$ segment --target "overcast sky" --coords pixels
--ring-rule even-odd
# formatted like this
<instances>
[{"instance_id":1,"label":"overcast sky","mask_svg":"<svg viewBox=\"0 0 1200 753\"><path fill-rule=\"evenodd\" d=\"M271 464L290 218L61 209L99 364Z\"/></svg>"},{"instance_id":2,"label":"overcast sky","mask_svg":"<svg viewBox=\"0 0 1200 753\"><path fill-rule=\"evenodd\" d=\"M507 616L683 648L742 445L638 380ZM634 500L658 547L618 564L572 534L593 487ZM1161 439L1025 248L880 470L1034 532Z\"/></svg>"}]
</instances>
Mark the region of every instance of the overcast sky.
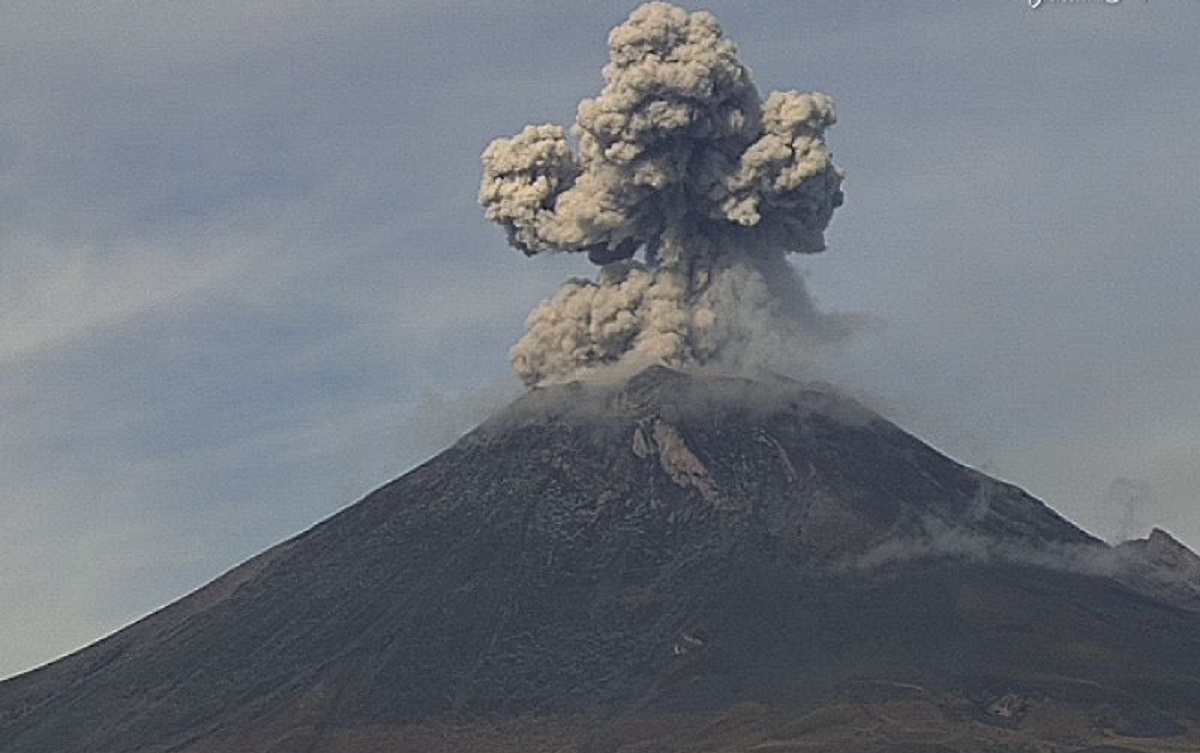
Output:
<instances>
[{"instance_id":1,"label":"overcast sky","mask_svg":"<svg viewBox=\"0 0 1200 753\"><path fill-rule=\"evenodd\" d=\"M598 93L608 29L625 19L634 3L445 0L434 2L52 2L5 2L0 34L0 677L25 670L113 631L354 501L436 451L521 390L506 361L530 308L587 265L579 259L523 259L475 204L483 146L532 122L572 122L578 99ZM874 323L822 374L869 399L890 417L951 456L1026 488L1087 529L1106 537L1159 525L1200 546L1200 203L1199 1L1064 2L1012 0L847 3L842 0L722 0L708 3L754 72L760 89L819 89L835 96L840 119L827 137L845 178L846 204L833 217L827 253L798 261L823 309L868 316Z\"/></svg>"}]
</instances>

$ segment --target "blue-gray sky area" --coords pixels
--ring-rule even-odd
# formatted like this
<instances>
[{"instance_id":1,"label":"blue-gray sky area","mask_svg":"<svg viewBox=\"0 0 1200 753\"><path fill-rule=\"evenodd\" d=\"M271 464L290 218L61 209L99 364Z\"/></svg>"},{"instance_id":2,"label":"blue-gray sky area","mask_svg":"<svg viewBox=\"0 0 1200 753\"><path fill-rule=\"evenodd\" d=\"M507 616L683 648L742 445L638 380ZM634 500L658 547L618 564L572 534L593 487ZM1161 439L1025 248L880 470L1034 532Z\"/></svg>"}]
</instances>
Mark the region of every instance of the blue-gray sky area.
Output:
<instances>
[{"instance_id":1,"label":"blue-gray sky area","mask_svg":"<svg viewBox=\"0 0 1200 753\"><path fill-rule=\"evenodd\" d=\"M608 29L626 19L633 3L445 0L441 2L17 2L5 3L0 40L0 677L16 673L86 644L181 596L257 552L310 526L420 462L523 389L506 362L531 307L589 265L577 257L523 259L483 217L477 201L482 148L530 123L572 123L578 99L599 92ZM924 2L847 3L842 0L716 0L708 3L754 73L760 89L823 90L834 96L840 121L827 134L847 192L827 235L829 251L795 260L823 310L862 315L871 322L843 352L829 355L816 375L846 386L949 455L1022 486L1089 530L1108 537L1161 525L1194 547L1200 544L1200 203L1199 1L1189 0Z\"/></svg>"}]
</instances>

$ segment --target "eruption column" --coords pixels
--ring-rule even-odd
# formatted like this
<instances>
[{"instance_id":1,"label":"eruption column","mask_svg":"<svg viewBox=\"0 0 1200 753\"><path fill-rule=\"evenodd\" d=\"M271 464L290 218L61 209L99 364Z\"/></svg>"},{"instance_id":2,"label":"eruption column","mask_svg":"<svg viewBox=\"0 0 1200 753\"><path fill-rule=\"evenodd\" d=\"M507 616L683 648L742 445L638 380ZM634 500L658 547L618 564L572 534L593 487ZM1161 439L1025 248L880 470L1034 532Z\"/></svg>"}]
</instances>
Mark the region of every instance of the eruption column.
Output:
<instances>
[{"instance_id":1,"label":"eruption column","mask_svg":"<svg viewBox=\"0 0 1200 753\"><path fill-rule=\"evenodd\" d=\"M745 369L776 368L795 363L814 342L836 337L845 326L815 309L799 276L786 261L786 254L824 251L824 232L841 198L841 172L833 165L823 134L835 119L832 99L823 93L773 92L763 102L748 71L713 16L658 2L643 5L609 35L610 61L603 71L605 85L597 98L581 101L571 139L561 125L528 126L517 136L495 140L483 153L484 175L479 197L488 218L504 227L510 244L527 255L560 252L584 253L601 268L597 280L574 279L530 314L527 333L511 351L514 368L527 385L569 379L605 364L655 362L677 365L718 364Z\"/></svg>"}]
</instances>

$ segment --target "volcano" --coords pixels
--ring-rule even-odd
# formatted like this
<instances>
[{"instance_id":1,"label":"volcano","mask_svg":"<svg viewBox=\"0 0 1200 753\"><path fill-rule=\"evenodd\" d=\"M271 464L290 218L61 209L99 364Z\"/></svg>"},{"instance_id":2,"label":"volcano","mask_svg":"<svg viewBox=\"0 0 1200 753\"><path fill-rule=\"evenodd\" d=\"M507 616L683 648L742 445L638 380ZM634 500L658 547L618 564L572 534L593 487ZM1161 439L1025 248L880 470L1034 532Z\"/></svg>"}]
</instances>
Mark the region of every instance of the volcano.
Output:
<instances>
[{"instance_id":1,"label":"volcano","mask_svg":"<svg viewBox=\"0 0 1200 753\"><path fill-rule=\"evenodd\" d=\"M776 751L1143 751L1200 749L1200 615L1194 582L1164 586L1176 572L1194 577L1195 556L1161 532L1144 546L1110 548L1013 486L960 465L829 386L692 374L656 366L625 381L536 388L436 457L316 526L246 562L200 590L75 654L0 684L0 751L7 753L493 751Z\"/></svg>"}]
</instances>

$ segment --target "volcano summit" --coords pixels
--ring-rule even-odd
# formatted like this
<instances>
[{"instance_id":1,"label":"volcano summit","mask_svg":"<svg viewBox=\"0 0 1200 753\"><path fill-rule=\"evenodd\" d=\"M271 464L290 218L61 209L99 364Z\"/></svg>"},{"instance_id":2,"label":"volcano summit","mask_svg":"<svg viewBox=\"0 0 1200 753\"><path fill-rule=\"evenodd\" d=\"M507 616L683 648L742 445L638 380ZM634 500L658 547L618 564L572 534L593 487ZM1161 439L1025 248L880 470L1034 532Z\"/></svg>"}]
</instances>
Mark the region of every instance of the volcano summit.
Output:
<instances>
[{"instance_id":1,"label":"volcano summit","mask_svg":"<svg viewBox=\"0 0 1200 753\"><path fill-rule=\"evenodd\" d=\"M309 531L264 553L190 596L73 656L0 684L0 751L7 753L475 751L997 751L1080 750L1103 741L1134 751L1183 750L1200 720L1200 614L1183 601L1123 580L1115 552L1019 490L955 463L860 405L824 387L698 375L657 367L610 386L571 384L536 389L435 458Z\"/></svg>"}]
</instances>

